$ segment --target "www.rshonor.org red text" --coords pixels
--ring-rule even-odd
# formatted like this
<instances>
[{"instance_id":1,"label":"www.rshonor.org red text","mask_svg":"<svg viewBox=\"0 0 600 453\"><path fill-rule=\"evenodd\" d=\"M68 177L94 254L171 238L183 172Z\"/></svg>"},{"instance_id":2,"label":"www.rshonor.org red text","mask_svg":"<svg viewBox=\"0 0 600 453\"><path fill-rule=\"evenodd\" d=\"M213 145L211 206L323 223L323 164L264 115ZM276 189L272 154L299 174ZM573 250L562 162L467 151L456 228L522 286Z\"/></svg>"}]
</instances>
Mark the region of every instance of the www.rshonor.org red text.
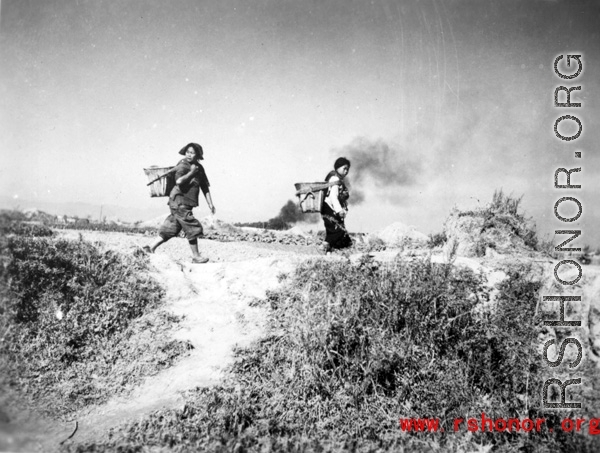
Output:
<instances>
[{"instance_id":1,"label":"www.rshonor.org red text","mask_svg":"<svg viewBox=\"0 0 600 453\"><path fill-rule=\"evenodd\" d=\"M534 432L540 432L545 429L551 433L554 428L546 426L546 419L542 418L531 419L527 418L522 419L516 418L491 418L482 413L480 418L455 418L451 429L455 432L463 431L466 432L521 432L525 433ZM589 419L581 418L564 418L561 423L559 428L564 432L580 432L595 435L600 435L600 418L593 418ZM400 429L405 432L442 432L445 430L440 427L440 422L438 418L399 418L399 425Z\"/></svg>"}]
</instances>

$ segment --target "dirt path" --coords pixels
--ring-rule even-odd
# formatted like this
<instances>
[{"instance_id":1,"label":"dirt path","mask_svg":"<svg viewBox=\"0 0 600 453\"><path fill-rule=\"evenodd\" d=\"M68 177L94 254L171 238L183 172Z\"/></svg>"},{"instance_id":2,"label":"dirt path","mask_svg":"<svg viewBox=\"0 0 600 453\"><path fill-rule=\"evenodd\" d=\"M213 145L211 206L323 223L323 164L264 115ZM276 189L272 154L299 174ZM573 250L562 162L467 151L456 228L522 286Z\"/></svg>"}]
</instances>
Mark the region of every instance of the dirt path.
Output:
<instances>
[{"instance_id":1,"label":"dirt path","mask_svg":"<svg viewBox=\"0 0 600 453\"><path fill-rule=\"evenodd\" d=\"M235 262L198 265L174 262L167 255L153 255L150 260L158 270L155 276L167 290L167 310L184 318L174 335L176 339L189 341L194 347L189 356L155 376L150 377L130 395L114 399L104 405L88 410L86 414L80 414L79 429L73 440L77 442L99 438L107 429L160 408L175 408L183 405L182 392L200 386L209 386L221 382L224 370L233 361L233 351L236 346L246 346L259 337L264 330L266 315L263 309L249 306L251 300L264 297L266 290L275 288L278 284L278 276L293 269L295 257L267 257Z\"/></svg>"},{"instance_id":2,"label":"dirt path","mask_svg":"<svg viewBox=\"0 0 600 453\"><path fill-rule=\"evenodd\" d=\"M199 241L201 252L210 259L209 263L199 265L191 263L191 255L186 240L176 239L165 244L149 257L153 270L152 274L166 290L164 309L183 318L173 336L177 339L190 342L193 346L190 355L180 360L173 366L147 379L130 394L109 400L106 404L90 407L72 416L72 421L62 422L43 419L25 411L19 415L19 430L9 434L14 440L14 451L56 451L64 440L77 428L71 441L77 443L102 439L109 428L137 419L154 410L180 407L183 403L182 392L201 386L209 386L221 382L225 370L233 359L233 351L236 346L247 346L264 332L266 317L265 309L250 306L250 301L264 297L267 290L277 288L280 274L292 271L299 261L319 255L310 247L263 243ZM61 231L59 236L76 240L81 238L124 253L132 253L151 242L153 238L129 234L86 231Z\"/></svg>"}]
</instances>

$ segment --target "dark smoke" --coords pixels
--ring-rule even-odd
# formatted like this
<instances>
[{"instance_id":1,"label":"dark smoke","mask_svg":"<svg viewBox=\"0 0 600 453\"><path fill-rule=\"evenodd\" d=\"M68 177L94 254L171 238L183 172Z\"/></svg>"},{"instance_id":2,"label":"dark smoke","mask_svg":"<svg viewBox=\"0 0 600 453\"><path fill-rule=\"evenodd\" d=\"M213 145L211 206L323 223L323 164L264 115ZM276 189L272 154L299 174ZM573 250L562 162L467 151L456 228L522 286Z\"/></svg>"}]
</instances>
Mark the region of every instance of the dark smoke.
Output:
<instances>
[{"instance_id":1,"label":"dark smoke","mask_svg":"<svg viewBox=\"0 0 600 453\"><path fill-rule=\"evenodd\" d=\"M399 204L403 201L397 190L404 186L410 186L414 185L421 170L421 162L409 152L395 145L390 145L382 140L373 141L360 137L353 140L349 145L332 151L334 158L343 156L350 160L351 168L348 178L347 184L350 190L350 197L349 202L354 205L362 203L365 199L365 186L367 182L373 184L379 191L382 197L394 204Z\"/></svg>"},{"instance_id":2,"label":"dark smoke","mask_svg":"<svg viewBox=\"0 0 600 453\"><path fill-rule=\"evenodd\" d=\"M292 227L296 223L300 221L311 222L317 222L321 217L317 214L306 214L302 212L297 203L289 199L286 204L281 208L279 214L275 217L263 222L241 223L237 223L236 226L244 226L276 230L286 230Z\"/></svg>"},{"instance_id":3,"label":"dark smoke","mask_svg":"<svg viewBox=\"0 0 600 453\"><path fill-rule=\"evenodd\" d=\"M303 218L303 214L298 205L298 204L291 200L288 200L286 204L282 207L279 214L276 218L281 220L283 222L290 224L297 222Z\"/></svg>"}]
</instances>

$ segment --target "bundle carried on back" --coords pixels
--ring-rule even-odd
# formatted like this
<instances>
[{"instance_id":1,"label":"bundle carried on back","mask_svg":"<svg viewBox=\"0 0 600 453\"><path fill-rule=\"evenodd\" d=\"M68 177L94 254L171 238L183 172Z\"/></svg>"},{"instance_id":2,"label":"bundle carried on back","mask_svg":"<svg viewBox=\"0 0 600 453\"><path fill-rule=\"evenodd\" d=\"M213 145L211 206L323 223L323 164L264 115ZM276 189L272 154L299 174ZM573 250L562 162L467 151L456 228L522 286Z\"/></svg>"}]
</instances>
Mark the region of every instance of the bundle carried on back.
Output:
<instances>
[{"instance_id":1,"label":"bundle carried on back","mask_svg":"<svg viewBox=\"0 0 600 453\"><path fill-rule=\"evenodd\" d=\"M300 207L303 213L320 213L324 199L325 199L327 191L331 186L340 184L340 181L335 181L333 182L319 182L295 183L296 193L295 195L298 196Z\"/></svg>"},{"instance_id":2,"label":"bundle carried on back","mask_svg":"<svg viewBox=\"0 0 600 453\"><path fill-rule=\"evenodd\" d=\"M176 167L164 167L152 166L148 168L144 168L144 171L149 180L147 186L150 186L150 197L162 197L169 196L171 191L175 185L175 171Z\"/></svg>"}]
</instances>

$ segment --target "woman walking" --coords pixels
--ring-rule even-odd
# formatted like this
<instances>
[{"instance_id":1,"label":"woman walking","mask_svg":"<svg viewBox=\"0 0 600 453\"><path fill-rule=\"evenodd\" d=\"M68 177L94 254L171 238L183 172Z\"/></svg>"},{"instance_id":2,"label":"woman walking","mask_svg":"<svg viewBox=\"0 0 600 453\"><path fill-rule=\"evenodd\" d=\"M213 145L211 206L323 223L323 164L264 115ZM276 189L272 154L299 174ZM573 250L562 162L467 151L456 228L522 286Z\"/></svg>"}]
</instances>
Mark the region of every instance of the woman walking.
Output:
<instances>
[{"instance_id":1,"label":"woman walking","mask_svg":"<svg viewBox=\"0 0 600 453\"><path fill-rule=\"evenodd\" d=\"M211 213L215 214L215 209L210 192L208 179L203 167L199 162L203 157L203 149L198 143L189 143L180 150L179 154L185 157L177 165L175 169L175 186L170 193L169 202L170 214L165 220L159 231L159 236L151 246L144 247L145 252L154 253L157 247L179 234L183 230L189 243L192 254L192 262L199 264L208 262L208 258L201 256L198 249L198 238L203 235L203 228L199 221L193 216L192 209L198 206L199 192L203 193Z\"/></svg>"},{"instance_id":2,"label":"woman walking","mask_svg":"<svg viewBox=\"0 0 600 453\"><path fill-rule=\"evenodd\" d=\"M325 240L321 247L321 252L326 253L330 252L334 249L340 249L352 246L352 241L346 229L344 220L348 211L347 202L349 195L348 189L344 183L344 178L348 175L350 168L350 161L344 157L339 157L334 164L334 169L327 174L325 181L330 183L337 182L337 184L330 186L327 192L321 211L326 231L326 235Z\"/></svg>"}]
</instances>

